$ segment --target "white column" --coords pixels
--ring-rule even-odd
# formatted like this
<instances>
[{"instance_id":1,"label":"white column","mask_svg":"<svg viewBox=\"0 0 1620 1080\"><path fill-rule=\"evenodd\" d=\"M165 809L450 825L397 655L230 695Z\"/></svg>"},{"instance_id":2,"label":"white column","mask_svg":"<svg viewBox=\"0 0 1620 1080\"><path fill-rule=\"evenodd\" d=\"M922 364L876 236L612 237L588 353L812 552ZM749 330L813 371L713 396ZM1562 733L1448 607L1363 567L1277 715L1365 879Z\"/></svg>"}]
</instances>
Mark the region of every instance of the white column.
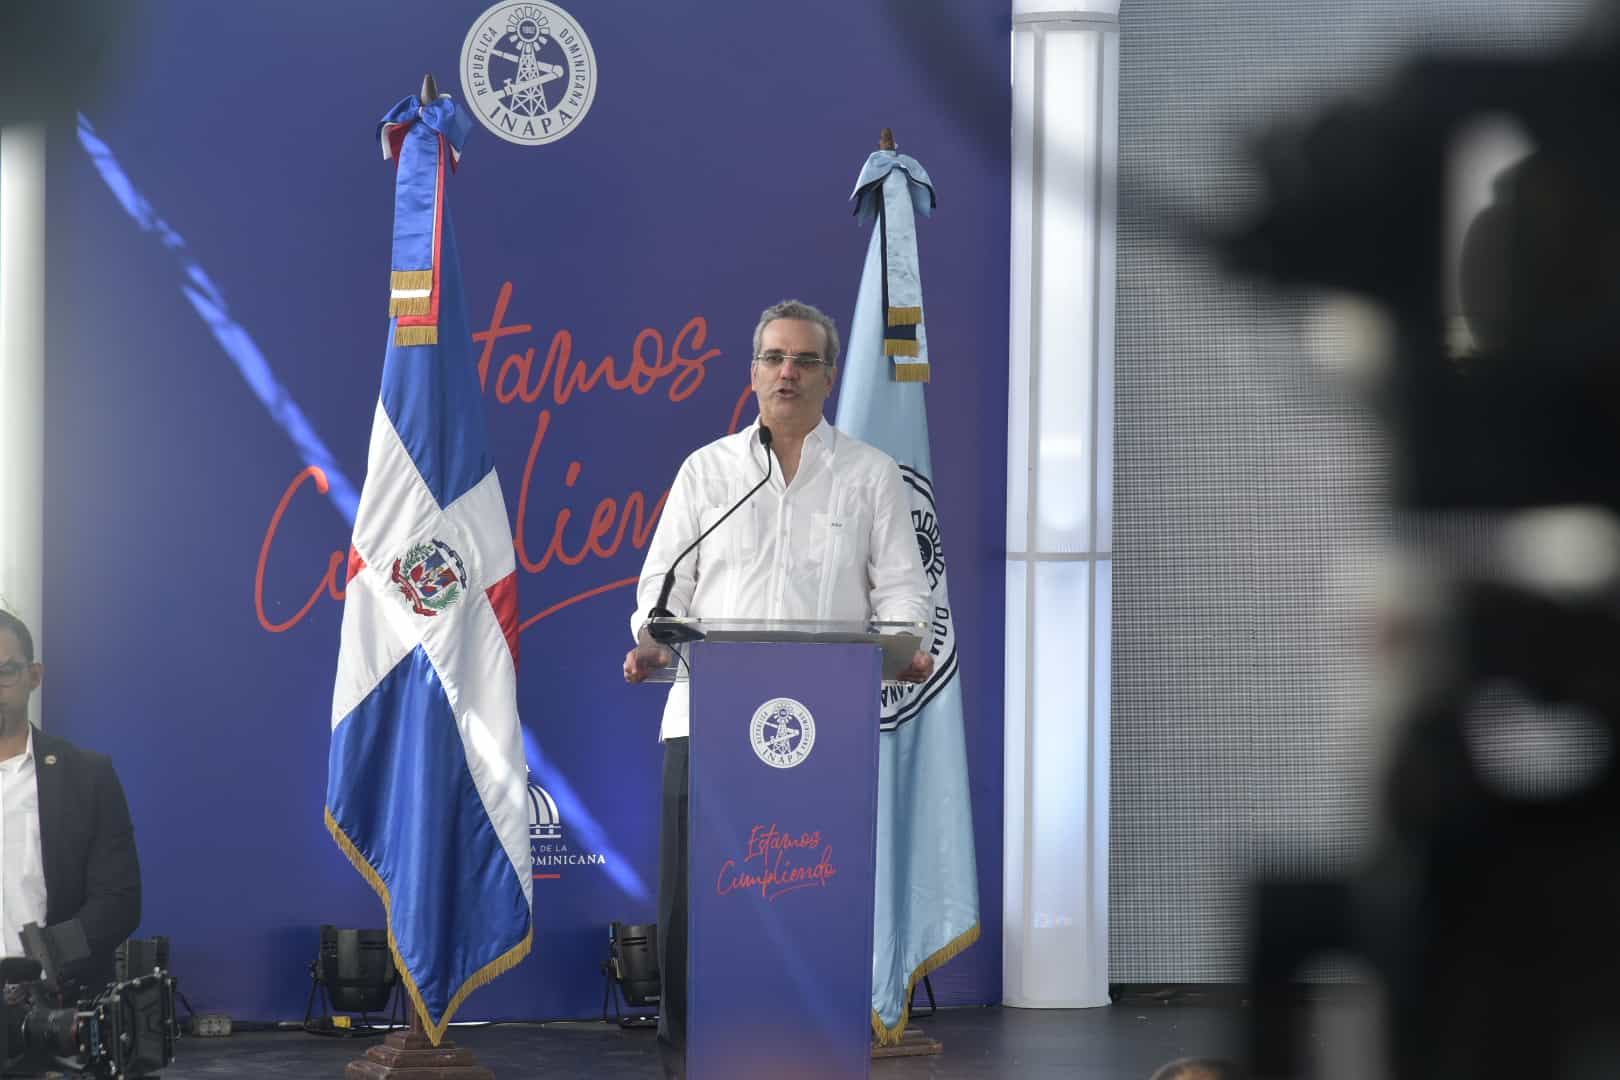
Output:
<instances>
[{"instance_id":1,"label":"white column","mask_svg":"<svg viewBox=\"0 0 1620 1080\"><path fill-rule=\"evenodd\" d=\"M1111 644L1113 354L1118 86L1118 0L1075 0L1060 5L1014 0L1005 745L1004 1003L1022 1007L1082 1007L1108 1004L1109 683Z\"/></svg>"},{"instance_id":2,"label":"white column","mask_svg":"<svg viewBox=\"0 0 1620 1080\"><path fill-rule=\"evenodd\" d=\"M43 505L43 414L45 290L45 132L41 126L0 126L0 485L4 508L0 513L0 602L24 621L34 634L37 655L42 641ZM39 721L40 694L34 695L33 720Z\"/></svg>"}]
</instances>

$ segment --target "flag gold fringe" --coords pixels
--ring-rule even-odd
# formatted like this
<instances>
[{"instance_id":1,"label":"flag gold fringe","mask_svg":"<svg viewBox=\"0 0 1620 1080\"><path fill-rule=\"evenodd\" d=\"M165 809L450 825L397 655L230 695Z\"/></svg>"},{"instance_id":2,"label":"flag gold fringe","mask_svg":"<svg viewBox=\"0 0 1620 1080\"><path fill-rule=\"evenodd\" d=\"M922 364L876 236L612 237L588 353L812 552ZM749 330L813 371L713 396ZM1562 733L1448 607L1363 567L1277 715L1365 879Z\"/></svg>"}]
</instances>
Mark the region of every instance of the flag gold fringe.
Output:
<instances>
[{"instance_id":1,"label":"flag gold fringe","mask_svg":"<svg viewBox=\"0 0 1620 1080\"><path fill-rule=\"evenodd\" d=\"M922 308L918 306L910 306L906 307L889 307L887 314L887 325L891 326L910 325L915 325L922 322Z\"/></svg>"},{"instance_id":2,"label":"flag gold fringe","mask_svg":"<svg viewBox=\"0 0 1620 1080\"><path fill-rule=\"evenodd\" d=\"M919 355L919 343L913 339L884 339L884 351L886 356L903 356L914 357Z\"/></svg>"},{"instance_id":3,"label":"flag gold fringe","mask_svg":"<svg viewBox=\"0 0 1620 1080\"><path fill-rule=\"evenodd\" d=\"M924 363L898 363L893 365L894 381L906 383L929 383L931 379L931 365Z\"/></svg>"},{"instance_id":4,"label":"flag gold fringe","mask_svg":"<svg viewBox=\"0 0 1620 1080\"><path fill-rule=\"evenodd\" d=\"M392 271L391 275L390 286L392 290L416 290L431 289L433 282L433 272L430 268L426 270Z\"/></svg>"},{"instance_id":5,"label":"flag gold fringe","mask_svg":"<svg viewBox=\"0 0 1620 1080\"><path fill-rule=\"evenodd\" d=\"M429 345L437 344L437 327L433 325L396 326L394 343L399 346L406 346Z\"/></svg>"},{"instance_id":6,"label":"flag gold fringe","mask_svg":"<svg viewBox=\"0 0 1620 1080\"><path fill-rule=\"evenodd\" d=\"M390 317L402 315L421 315L428 314L431 310L431 297L424 296L414 297L390 297L389 312Z\"/></svg>"},{"instance_id":7,"label":"flag gold fringe","mask_svg":"<svg viewBox=\"0 0 1620 1080\"><path fill-rule=\"evenodd\" d=\"M513 968L529 954L533 940L532 918L529 930L523 940L470 976L453 996L440 1020L433 1022L416 983L400 954L394 932L391 897L384 881L338 824L328 806L324 813L325 823L334 840L352 864L377 894L384 904L389 948L396 968L421 1019L432 1044L439 1045L454 1015L469 994Z\"/></svg>"},{"instance_id":8,"label":"flag gold fringe","mask_svg":"<svg viewBox=\"0 0 1620 1080\"><path fill-rule=\"evenodd\" d=\"M872 1029L879 1046L893 1046L899 1044L908 1023L912 992L919 981L978 941L980 934L980 923L976 924L922 962L908 979L901 1015L897 1024L892 1028L885 1025L875 1009L871 1015Z\"/></svg>"}]
</instances>

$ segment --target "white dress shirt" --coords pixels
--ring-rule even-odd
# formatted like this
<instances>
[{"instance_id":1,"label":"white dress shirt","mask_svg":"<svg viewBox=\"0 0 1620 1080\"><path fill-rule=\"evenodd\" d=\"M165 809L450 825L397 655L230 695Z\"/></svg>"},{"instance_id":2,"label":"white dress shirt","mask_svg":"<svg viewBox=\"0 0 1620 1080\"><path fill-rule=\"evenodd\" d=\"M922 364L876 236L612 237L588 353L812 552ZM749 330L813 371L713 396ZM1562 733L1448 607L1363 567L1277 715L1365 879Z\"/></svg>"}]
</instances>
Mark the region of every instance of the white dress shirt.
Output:
<instances>
[{"instance_id":1,"label":"white dress shirt","mask_svg":"<svg viewBox=\"0 0 1620 1080\"><path fill-rule=\"evenodd\" d=\"M771 462L771 479L680 564L667 607L676 614L710 618L927 621L929 588L910 516L909 503L897 464L887 454L831 427L824 418L805 439L799 466L790 486L783 483L779 462ZM756 424L691 453L677 474L646 555L630 629L637 634L658 596L666 571L679 553L765 476L765 456ZM687 736L690 724L688 687L683 679L672 686L664 710L660 739Z\"/></svg>"},{"instance_id":2,"label":"white dress shirt","mask_svg":"<svg viewBox=\"0 0 1620 1080\"><path fill-rule=\"evenodd\" d=\"M0 936L0 955L21 956L20 933L24 925L31 922L43 924L46 916L46 893L39 830L39 808L31 724L24 752L0 763L0 809L4 824L0 831Z\"/></svg>"}]
</instances>

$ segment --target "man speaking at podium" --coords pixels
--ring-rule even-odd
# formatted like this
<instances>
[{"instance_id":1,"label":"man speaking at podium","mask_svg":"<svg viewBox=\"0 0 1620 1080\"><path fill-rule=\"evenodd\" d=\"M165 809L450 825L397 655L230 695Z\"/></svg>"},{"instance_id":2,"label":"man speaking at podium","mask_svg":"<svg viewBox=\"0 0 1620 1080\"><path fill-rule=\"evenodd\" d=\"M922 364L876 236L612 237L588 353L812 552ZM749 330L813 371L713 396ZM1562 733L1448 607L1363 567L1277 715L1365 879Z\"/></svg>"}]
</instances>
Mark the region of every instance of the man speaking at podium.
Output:
<instances>
[{"instance_id":1,"label":"man speaking at podium","mask_svg":"<svg viewBox=\"0 0 1620 1080\"><path fill-rule=\"evenodd\" d=\"M899 468L890 456L831 427L822 410L836 379L839 341L834 320L813 306L788 299L764 311L754 332L751 381L759 406L760 421L698 449L680 467L647 552L630 627L639 640L652 613L718 618L926 622L929 594ZM686 1005L688 685L680 680L670 688L659 735L664 744L658 918L659 965L663 982L658 1039L666 1074L684 1073ZM625 680L640 683L654 670L647 651L632 649L624 659ZM919 651L899 679L922 683L933 671L933 657ZM684 558L679 557L710 527L716 527ZM670 570L675 570L666 596L660 601Z\"/></svg>"}]
</instances>

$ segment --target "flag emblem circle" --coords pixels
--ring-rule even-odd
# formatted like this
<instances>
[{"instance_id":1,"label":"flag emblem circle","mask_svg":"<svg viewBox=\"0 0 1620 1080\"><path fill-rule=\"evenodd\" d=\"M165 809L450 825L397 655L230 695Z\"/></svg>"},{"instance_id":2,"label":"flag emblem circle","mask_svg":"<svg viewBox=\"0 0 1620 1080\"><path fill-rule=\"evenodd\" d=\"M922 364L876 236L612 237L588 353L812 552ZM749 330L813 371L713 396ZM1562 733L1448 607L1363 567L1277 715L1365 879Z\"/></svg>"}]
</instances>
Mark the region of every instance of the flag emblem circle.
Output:
<instances>
[{"instance_id":1,"label":"flag emblem circle","mask_svg":"<svg viewBox=\"0 0 1620 1080\"><path fill-rule=\"evenodd\" d=\"M900 465L902 479L909 490L911 518L920 558L930 586L929 632L921 647L936 659L934 672L925 683L885 683L881 690L880 713L882 730L891 732L917 715L955 676L957 671L956 634L948 595L945 553L931 479L912 466Z\"/></svg>"},{"instance_id":2,"label":"flag emblem circle","mask_svg":"<svg viewBox=\"0 0 1620 1080\"><path fill-rule=\"evenodd\" d=\"M458 602L465 593L468 577L462 558L453 547L437 538L412 545L403 555L395 559L390 574L390 581L416 614L428 617L437 616Z\"/></svg>"},{"instance_id":3,"label":"flag emblem circle","mask_svg":"<svg viewBox=\"0 0 1620 1080\"><path fill-rule=\"evenodd\" d=\"M797 700L785 697L768 700L754 712L750 726L750 739L755 754L764 763L774 768L783 769L795 767L807 759L813 748L816 735L814 719L810 711Z\"/></svg>"},{"instance_id":4,"label":"flag emblem circle","mask_svg":"<svg viewBox=\"0 0 1620 1080\"><path fill-rule=\"evenodd\" d=\"M914 506L911 513L915 535L918 545L921 562L928 577L931 589L936 589L945 571L945 556L941 535L930 492L925 505Z\"/></svg>"},{"instance_id":5,"label":"flag emblem circle","mask_svg":"<svg viewBox=\"0 0 1620 1080\"><path fill-rule=\"evenodd\" d=\"M538 146L559 140L574 131L593 104L598 72L592 44L577 20L564 9L545 0L497 3L482 13L467 32L461 55L461 82L465 100L482 125L504 140L523 146Z\"/></svg>"}]
</instances>

